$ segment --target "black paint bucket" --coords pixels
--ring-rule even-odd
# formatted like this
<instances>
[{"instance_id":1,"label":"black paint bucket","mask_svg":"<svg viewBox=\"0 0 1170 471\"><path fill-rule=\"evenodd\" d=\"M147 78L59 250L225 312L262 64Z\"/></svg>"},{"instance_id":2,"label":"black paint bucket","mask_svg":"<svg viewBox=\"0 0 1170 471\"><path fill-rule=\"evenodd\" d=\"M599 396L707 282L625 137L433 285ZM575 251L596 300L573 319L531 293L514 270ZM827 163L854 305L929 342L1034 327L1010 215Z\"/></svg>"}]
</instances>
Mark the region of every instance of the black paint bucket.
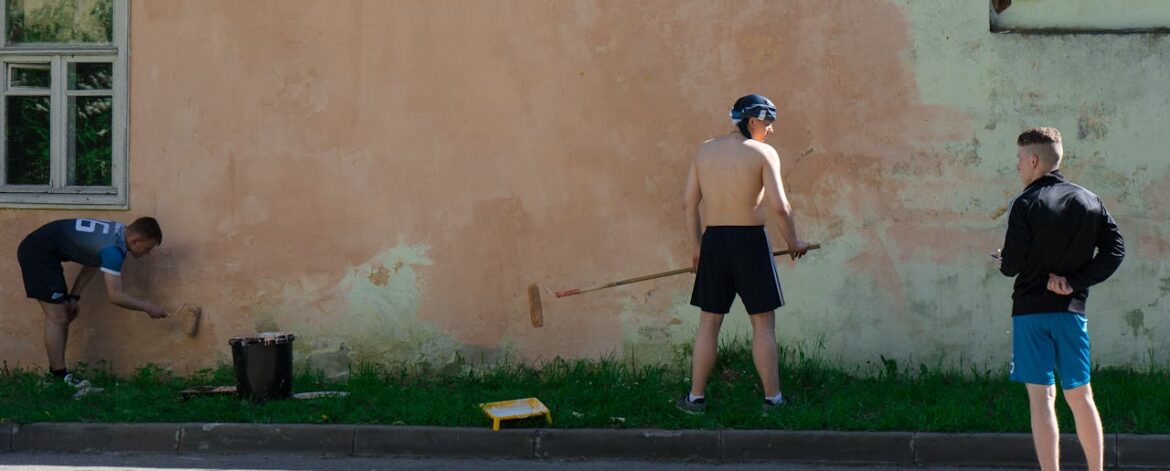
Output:
<instances>
[{"instance_id":1,"label":"black paint bucket","mask_svg":"<svg viewBox=\"0 0 1170 471\"><path fill-rule=\"evenodd\" d=\"M266 332L251 336L230 338L229 344L232 349L232 354L237 383L237 393L240 398L260 402L275 399L288 399L292 394L292 346L295 336L289 333Z\"/></svg>"}]
</instances>

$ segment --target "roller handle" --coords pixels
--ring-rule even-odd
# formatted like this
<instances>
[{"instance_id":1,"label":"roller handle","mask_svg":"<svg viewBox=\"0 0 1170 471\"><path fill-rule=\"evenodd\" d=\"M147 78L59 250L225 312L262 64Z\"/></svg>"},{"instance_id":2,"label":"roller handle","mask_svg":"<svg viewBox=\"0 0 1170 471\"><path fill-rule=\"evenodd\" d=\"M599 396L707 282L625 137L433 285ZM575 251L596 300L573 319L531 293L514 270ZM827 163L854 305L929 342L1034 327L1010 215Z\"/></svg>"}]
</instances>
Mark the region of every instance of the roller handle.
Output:
<instances>
[{"instance_id":1,"label":"roller handle","mask_svg":"<svg viewBox=\"0 0 1170 471\"><path fill-rule=\"evenodd\" d=\"M688 267L623 280L612 282L605 284L591 287L570 289L556 292L555 297L560 298L623 285L644 281L687 273L693 272L693 267ZM773 251L773 257L777 256L791 254L790 250ZM820 244L809 244L808 250L820 249Z\"/></svg>"}]
</instances>

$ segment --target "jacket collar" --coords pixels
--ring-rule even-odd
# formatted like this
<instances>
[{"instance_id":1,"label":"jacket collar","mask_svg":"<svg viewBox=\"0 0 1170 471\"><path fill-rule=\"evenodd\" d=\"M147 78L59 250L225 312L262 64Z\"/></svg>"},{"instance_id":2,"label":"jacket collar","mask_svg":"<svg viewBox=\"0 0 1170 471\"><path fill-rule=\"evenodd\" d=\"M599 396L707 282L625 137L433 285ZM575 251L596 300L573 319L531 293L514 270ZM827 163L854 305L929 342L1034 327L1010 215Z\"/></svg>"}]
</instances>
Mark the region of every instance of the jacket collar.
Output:
<instances>
[{"instance_id":1,"label":"jacket collar","mask_svg":"<svg viewBox=\"0 0 1170 471\"><path fill-rule=\"evenodd\" d=\"M1035 187L1049 186L1058 183L1063 183L1069 180L1062 174L1059 169L1054 169L1031 183L1027 186L1025 190Z\"/></svg>"}]
</instances>

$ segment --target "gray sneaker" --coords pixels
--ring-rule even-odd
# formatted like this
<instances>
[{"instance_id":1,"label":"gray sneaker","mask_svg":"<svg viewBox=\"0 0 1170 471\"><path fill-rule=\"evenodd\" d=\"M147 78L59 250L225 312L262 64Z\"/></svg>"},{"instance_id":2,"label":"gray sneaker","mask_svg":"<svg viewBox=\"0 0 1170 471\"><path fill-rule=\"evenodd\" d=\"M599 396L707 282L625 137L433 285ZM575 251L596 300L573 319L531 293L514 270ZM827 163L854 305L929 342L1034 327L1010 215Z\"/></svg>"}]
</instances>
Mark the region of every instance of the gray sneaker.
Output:
<instances>
[{"instance_id":1,"label":"gray sneaker","mask_svg":"<svg viewBox=\"0 0 1170 471\"><path fill-rule=\"evenodd\" d=\"M87 380L82 379L77 377L70 373L65 376L63 380L66 384L76 389L79 389L91 387L91 383Z\"/></svg>"},{"instance_id":2,"label":"gray sneaker","mask_svg":"<svg viewBox=\"0 0 1170 471\"><path fill-rule=\"evenodd\" d=\"M706 403L705 398L699 398L693 401L689 400L689 394L683 393L685 394L676 401L676 407L683 412L696 415L705 413L706 409Z\"/></svg>"},{"instance_id":3,"label":"gray sneaker","mask_svg":"<svg viewBox=\"0 0 1170 471\"><path fill-rule=\"evenodd\" d=\"M778 412L781 408L786 402L783 397L778 401L774 401L770 399L764 399L762 410L763 415L766 416L770 415L771 413Z\"/></svg>"},{"instance_id":4,"label":"gray sneaker","mask_svg":"<svg viewBox=\"0 0 1170 471\"><path fill-rule=\"evenodd\" d=\"M78 399L87 395L99 393L104 391L104 388L93 387L89 381L75 377L73 374L67 374L64 379L64 382L71 387L75 388L76 391L72 397L74 399Z\"/></svg>"}]
</instances>

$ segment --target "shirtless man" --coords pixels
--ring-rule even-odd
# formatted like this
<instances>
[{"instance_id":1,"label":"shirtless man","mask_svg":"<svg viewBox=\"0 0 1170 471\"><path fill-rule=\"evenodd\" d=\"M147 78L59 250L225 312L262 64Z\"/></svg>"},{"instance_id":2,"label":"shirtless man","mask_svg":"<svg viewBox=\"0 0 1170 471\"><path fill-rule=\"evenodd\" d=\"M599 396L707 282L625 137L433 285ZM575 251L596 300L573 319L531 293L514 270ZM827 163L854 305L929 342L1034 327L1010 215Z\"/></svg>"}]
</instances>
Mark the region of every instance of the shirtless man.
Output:
<instances>
[{"instance_id":1,"label":"shirtless man","mask_svg":"<svg viewBox=\"0 0 1170 471\"><path fill-rule=\"evenodd\" d=\"M776 150L763 142L773 132L772 125L776 118L776 108L766 97L752 94L738 99L730 112L737 131L705 142L699 149L690 169L685 194L687 228L694 241L693 261L697 275L690 303L702 309L693 355L691 390L677 401L676 406L686 413L703 413L707 407L704 392L715 362L718 336L723 319L738 292L750 317L753 329L752 349L754 362L764 389L764 413L769 412L784 403L779 387L774 310L784 304L770 244L764 228L766 213L772 212L794 260L805 254L810 247L797 236L793 215L782 184L779 159ZM699 201L705 202L705 209L700 222Z\"/></svg>"},{"instance_id":2,"label":"shirtless man","mask_svg":"<svg viewBox=\"0 0 1170 471\"><path fill-rule=\"evenodd\" d=\"M18 258L22 271L27 296L38 301L45 316L44 342L52 375L78 389L89 388L89 382L77 378L66 370L65 353L69 327L79 314L80 293L99 270L104 273L104 281L109 301L123 308L140 311L155 319L167 317L165 310L156 305L133 297L122 291L121 270L127 254L137 258L149 254L162 240L161 230L155 218L143 217L126 226L118 222L96 219L66 219L50 222L28 235L19 245ZM71 260L82 265L71 290L67 288L61 263Z\"/></svg>"}]
</instances>

